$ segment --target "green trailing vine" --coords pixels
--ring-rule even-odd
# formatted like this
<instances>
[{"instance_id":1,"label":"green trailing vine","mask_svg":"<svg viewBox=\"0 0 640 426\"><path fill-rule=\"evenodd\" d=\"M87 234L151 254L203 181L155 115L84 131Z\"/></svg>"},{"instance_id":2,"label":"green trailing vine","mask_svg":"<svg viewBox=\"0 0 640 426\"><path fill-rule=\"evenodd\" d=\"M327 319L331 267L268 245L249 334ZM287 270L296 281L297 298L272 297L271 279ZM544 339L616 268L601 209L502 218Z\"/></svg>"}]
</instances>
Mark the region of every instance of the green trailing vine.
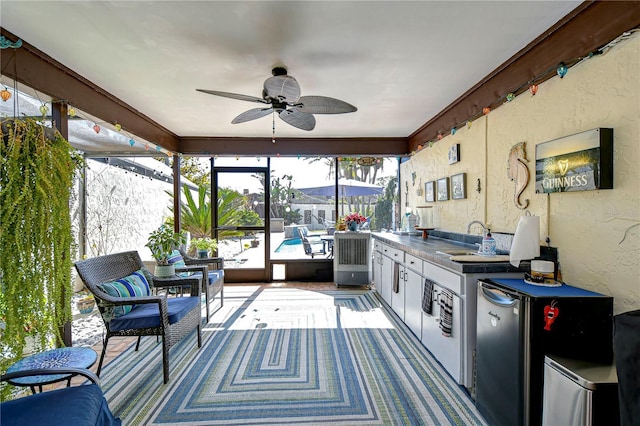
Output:
<instances>
[{"instance_id":1,"label":"green trailing vine","mask_svg":"<svg viewBox=\"0 0 640 426\"><path fill-rule=\"evenodd\" d=\"M1 122L2 138L0 142L0 287L0 319L4 324L4 329L0 330L0 371L4 372L9 365L22 356L27 335L38 336L40 348L45 348L52 337L61 342L59 328L71 319L71 298L73 290L71 279L71 248L73 243L70 212L70 199L76 173L83 163L83 159L57 131L43 126L33 119Z\"/></svg>"}]
</instances>

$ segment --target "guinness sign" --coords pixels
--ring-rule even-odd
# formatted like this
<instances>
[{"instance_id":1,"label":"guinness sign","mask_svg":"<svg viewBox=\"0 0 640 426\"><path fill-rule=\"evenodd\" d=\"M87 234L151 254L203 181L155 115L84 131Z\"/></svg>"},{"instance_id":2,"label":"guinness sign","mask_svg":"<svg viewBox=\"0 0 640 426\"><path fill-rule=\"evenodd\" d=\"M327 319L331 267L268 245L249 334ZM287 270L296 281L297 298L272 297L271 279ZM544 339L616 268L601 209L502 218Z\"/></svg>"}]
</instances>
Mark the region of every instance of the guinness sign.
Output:
<instances>
[{"instance_id":1,"label":"guinness sign","mask_svg":"<svg viewBox=\"0 0 640 426\"><path fill-rule=\"evenodd\" d=\"M613 128L598 128L536 145L536 193L545 193L609 189L613 189Z\"/></svg>"}]
</instances>

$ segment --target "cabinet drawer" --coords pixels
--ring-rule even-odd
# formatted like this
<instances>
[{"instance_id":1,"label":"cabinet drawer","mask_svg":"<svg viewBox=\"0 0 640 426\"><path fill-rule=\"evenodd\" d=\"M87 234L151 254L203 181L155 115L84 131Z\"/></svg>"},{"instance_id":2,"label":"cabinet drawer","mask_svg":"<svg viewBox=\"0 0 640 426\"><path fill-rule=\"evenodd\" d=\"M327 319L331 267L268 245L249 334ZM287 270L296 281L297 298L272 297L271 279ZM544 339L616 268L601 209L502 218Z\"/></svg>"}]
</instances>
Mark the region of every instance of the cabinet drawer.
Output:
<instances>
[{"instance_id":1,"label":"cabinet drawer","mask_svg":"<svg viewBox=\"0 0 640 426\"><path fill-rule=\"evenodd\" d=\"M404 252L401 250L397 249L383 243L382 248L382 253L386 256L390 258L395 262L399 263L403 263L404 261Z\"/></svg>"},{"instance_id":2,"label":"cabinet drawer","mask_svg":"<svg viewBox=\"0 0 640 426\"><path fill-rule=\"evenodd\" d=\"M381 252L382 250L383 243L378 240L373 239L373 250Z\"/></svg>"},{"instance_id":3,"label":"cabinet drawer","mask_svg":"<svg viewBox=\"0 0 640 426\"><path fill-rule=\"evenodd\" d=\"M463 294L462 289L462 276L456 274L426 261L423 261L423 275L438 284L451 290L457 294Z\"/></svg>"},{"instance_id":4,"label":"cabinet drawer","mask_svg":"<svg viewBox=\"0 0 640 426\"><path fill-rule=\"evenodd\" d=\"M405 253L404 265L408 268L421 274L423 273L423 260L417 257L407 253Z\"/></svg>"}]
</instances>

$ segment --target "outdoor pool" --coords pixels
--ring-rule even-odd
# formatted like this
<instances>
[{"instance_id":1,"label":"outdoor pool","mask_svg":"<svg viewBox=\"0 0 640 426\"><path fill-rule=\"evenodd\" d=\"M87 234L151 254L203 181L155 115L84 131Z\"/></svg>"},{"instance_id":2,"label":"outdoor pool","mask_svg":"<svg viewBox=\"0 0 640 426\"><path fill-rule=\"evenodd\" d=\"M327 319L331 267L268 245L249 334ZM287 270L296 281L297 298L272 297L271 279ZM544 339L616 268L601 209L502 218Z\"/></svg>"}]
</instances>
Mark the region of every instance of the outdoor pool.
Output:
<instances>
[{"instance_id":1,"label":"outdoor pool","mask_svg":"<svg viewBox=\"0 0 640 426\"><path fill-rule=\"evenodd\" d=\"M291 239L285 240L276 248L275 253L297 253L301 251L302 247L302 240L299 238L295 239Z\"/></svg>"}]
</instances>

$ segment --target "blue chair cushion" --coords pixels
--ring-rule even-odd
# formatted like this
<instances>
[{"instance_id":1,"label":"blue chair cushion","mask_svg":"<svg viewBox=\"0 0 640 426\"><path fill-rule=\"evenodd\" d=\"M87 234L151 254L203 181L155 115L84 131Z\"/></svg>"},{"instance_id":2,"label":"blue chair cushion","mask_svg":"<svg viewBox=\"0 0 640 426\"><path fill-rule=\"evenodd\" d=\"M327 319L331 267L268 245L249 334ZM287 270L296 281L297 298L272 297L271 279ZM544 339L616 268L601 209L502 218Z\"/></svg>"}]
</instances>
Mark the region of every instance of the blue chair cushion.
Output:
<instances>
[{"instance_id":1,"label":"blue chair cushion","mask_svg":"<svg viewBox=\"0 0 640 426\"><path fill-rule=\"evenodd\" d=\"M209 271L208 272L208 285L212 285L216 283L217 280L221 278L224 279L224 270L211 270ZM196 272L195 274L194 272L194 277L200 278L203 274L200 272Z\"/></svg>"},{"instance_id":2,"label":"blue chair cushion","mask_svg":"<svg viewBox=\"0 0 640 426\"><path fill-rule=\"evenodd\" d=\"M161 323L159 308L156 303L138 305L127 314L113 319L109 323L111 331L118 331L130 329L138 329L159 327ZM173 324L179 321L196 307L199 309L200 297L176 297L167 299L169 323Z\"/></svg>"},{"instance_id":3,"label":"blue chair cushion","mask_svg":"<svg viewBox=\"0 0 640 426\"><path fill-rule=\"evenodd\" d=\"M224 271L222 270L210 270L212 271L208 271L208 283L209 285L213 285L219 278L224 278Z\"/></svg>"},{"instance_id":4,"label":"blue chair cushion","mask_svg":"<svg viewBox=\"0 0 640 426\"><path fill-rule=\"evenodd\" d=\"M130 275L114 281L100 284L98 286L102 291L114 297L126 298L131 297L149 296L151 293L150 287L142 269ZM124 305L112 308L112 317L120 317L130 312L136 305Z\"/></svg>"},{"instance_id":5,"label":"blue chair cushion","mask_svg":"<svg viewBox=\"0 0 640 426\"><path fill-rule=\"evenodd\" d=\"M3 426L44 425L82 425L117 426L121 424L120 419L115 418L110 410L99 386L94 384L58 389L0 403L0 417Z\"/></svg>"}]
</instances>

